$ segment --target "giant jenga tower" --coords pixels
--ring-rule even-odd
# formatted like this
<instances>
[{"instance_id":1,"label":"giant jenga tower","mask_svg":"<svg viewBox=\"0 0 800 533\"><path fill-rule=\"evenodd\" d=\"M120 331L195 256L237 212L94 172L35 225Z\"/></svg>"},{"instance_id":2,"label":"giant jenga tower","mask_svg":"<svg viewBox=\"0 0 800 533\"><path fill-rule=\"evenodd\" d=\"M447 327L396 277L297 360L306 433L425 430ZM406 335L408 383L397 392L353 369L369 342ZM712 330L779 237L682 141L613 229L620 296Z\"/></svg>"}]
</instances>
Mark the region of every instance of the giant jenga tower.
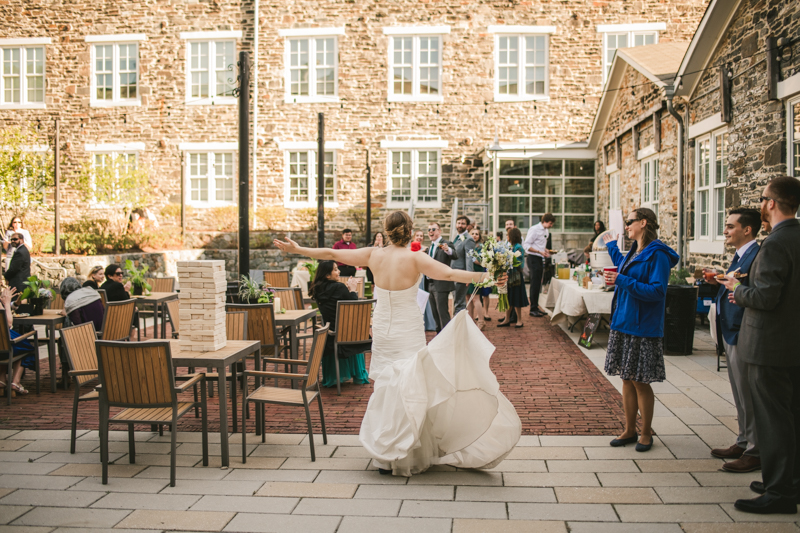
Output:
<instances>
[{"instance_id":1,"label":"giant jenga tower","mask_svg":"<svg viewBox=\"0 0 800 533\"><path fill-rule=\"evenodd\" d=\"M177 265L180 288L180 338L181 348L188 351L205 352L218 350L226 346L226 328L225 297L226 283L225 262L221 260L198 260L196 261L178 261Z\"/></svg>"}]
</instances>

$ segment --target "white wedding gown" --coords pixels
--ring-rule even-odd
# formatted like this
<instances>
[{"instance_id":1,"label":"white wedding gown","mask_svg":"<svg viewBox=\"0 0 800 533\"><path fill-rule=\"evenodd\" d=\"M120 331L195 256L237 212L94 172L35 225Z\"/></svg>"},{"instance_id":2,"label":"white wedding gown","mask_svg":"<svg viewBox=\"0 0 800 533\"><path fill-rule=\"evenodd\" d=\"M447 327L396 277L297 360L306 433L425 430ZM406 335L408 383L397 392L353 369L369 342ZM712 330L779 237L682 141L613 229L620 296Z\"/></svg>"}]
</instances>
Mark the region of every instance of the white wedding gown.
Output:
<instances>
[{"instance_id":1,"label":"white wedding gown","mask_svg":"<svg viewBox=\"0 0 800 533\"><path fill-rule=\"evenodd\" d=\"M360 429L360 441L374 459L375 467L392 470L394 475L407 476L423 472L431 466L444 464L464 468L493 468L517 445L521 432L521 422L513 406L499 390L499 385L488 364L495 348L463 310L426 346L423 317L417 302L418 283L404 290L390 291L375 287L374 291L377 301L373 317L373 344L369 376L376 382Z\"/></svg>"}]
</instances>

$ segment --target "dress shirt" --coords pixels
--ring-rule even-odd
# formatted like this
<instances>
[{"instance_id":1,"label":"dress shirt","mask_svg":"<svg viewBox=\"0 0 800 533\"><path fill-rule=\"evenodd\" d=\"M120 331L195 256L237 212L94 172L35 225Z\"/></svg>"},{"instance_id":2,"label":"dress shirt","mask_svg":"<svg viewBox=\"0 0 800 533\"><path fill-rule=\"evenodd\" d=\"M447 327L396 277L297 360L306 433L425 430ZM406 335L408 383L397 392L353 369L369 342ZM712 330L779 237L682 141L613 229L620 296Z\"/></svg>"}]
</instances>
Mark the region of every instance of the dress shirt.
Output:
<instances>
[{"instance_id":1,"label":"dress shirt","mask_svg":"<svg viewBox=\"0 0 800 533\"><path fill-rule=\"evenodd\" d=\"M532 252L530 248L541 251L547 248L547 241L549 234L549 230L543 226L541 222L540 222L530 228L527 233L525 240L523 244L523 248L527 254L541 257L545 257L541 254Z\"/></svg>"},{"instance_id":2,"label":"dress shirt","mask_svg":"<svg viewBox=\"0 0 800 533\"><path fill-rule=\"evenodd\" d=\"M746 252L752 245L756 244L756 240L754 239L749 241L736 250L735 256L736 255L741 261L741 259Z\"/></svg>"},{"instance_id":3,"label":"dress shirt","mask_svg":"<svg viewBox=\"0 0 800 533\"><path fill-rule=\"evenodd\" d=\"M335 250L345 249L349 249L353 250L357 249L357 245L353 241L347 242L340 240L335 243L332 247ZM346 266L346 263L337 262L337 266Z\"/></svg>"},{"instance_id":4,"label":"dress shirt","mask_svg":"<svg viewBox=\"0 0 800 533\"><path fill-rule=\"evenodd\" d=\"M432 257L434 257L435 251L440 243L442 239L441 235L439 238L432 242L428 250L428 255ZM448 255L452 255L452 250L448 245L448 249L444 252Z\"/></svg>"}]
</instances>

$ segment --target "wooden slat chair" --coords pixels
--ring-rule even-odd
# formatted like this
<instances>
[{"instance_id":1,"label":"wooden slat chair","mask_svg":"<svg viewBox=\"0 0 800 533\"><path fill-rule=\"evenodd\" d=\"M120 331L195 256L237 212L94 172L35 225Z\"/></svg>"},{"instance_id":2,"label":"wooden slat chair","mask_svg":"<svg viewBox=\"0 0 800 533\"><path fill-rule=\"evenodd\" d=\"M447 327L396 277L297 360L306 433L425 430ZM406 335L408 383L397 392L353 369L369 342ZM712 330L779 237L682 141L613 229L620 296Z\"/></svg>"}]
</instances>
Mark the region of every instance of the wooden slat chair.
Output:
<instances>
[{"instance_id":1,"label":"wooden slat chair","mask_svg":"<svg viewBox=\"0 0 800 533\"><path fill-rule=\"evenodd\" d=\"M49 309L54 310L60 310L64 309L64 300L61 296L59 292L56 291L55 295L50 301Z\"/></svg>"},{"instance_id":2,"label":"wooden slat chair","mask_svg":"<svg viewBox=\"0 0 800 533\"><path fill-rule=\"evenodd\" d=\"M97 289L97 291L100 295L103 306L106 307L108 302L107 299L106 291L103 289Z\"/></svg>"},{"instance_id":3,"label":"wooden slat chair","mask_svg":"<svg viewBox=\"0 0 800 533\"><path fill-rule=\"evenodd\" d=\"M75 386L72 415L70 453L74 454L76 450L76 431L78 408L80 402L99 400L99 393L94 389L82 396L80 392L81 387L98 379L96 344L96 332L94 328L94 323L90 322L62 329L61 334L62 344L70 369L69 374L73 379Z\"/></svg>"},{"instance_id":4,"label":"wooden slat chair","mask_svg":"<svg viewBox=\"0 0 800 533\"><path fill-rule=\"evenodd\" d=\"M6 363L6 387L7 405L11 406L12 388L13 364L32 353L34 354L34 368L36 380L36 393L40 395L40 373L38 333L34 330L20 336L12 340L7 325L6 310L0 307L0 347L0 362ZM32 346L32 350L26 350L16 354L14 352L14 347L19 346L26 340L30 342Z\"/></svg>"},{"instance_id":5,"label":"wooden slat chair","mask_svg":"<svg viewBox=\"0 0 800 533\"><path fill-rule=\"evenodd\" d=\"M250 340L259 340L261 343L261 356L267 356L278 357L283 352L290 348L282 344L282 339L286 332L277 328L274 315L273 304L226 304L226 311L230 312L243 311L247 312L247 334Z\"/></svg>"},{"instance_id":6,"label":"wooden slat chair","mask_svg":"<svg viewBox=\"0 0 800 533\"><path fill-rule=\"evenodd\" d=\"M359 299L365 299L365 278L356 277L352 277L352 278L356 279L357 284L355 291ZM346 283L351 277L345 277L340 277L340 282L347 284Z\"/></svg>"},{"instance_id":7,"label":"wooden slat chair","mask_svg":"<svg viewBox=\"0 0 800 533\"><path fill-rule=\"evenodd\" d=\"M179 314L180 306L179 300L171 300L166 302L167 313L168 319L170 323L172 331L172 338L176 339L179 337L180 327L180 318Z\"/></svg>"},{"instance_id":8,"label":"wooden slat chair","mask_svg":"<svg viewBox=\"0 0 800 533\"><path fill-rule=\"evenodd\" d=\"M199 383L201 387L202 429L202 443L203 465L208 467L208 442L205 374L199 373L179 386L175 384L170 341L161 340L135 343L104 341L97 341L96 346L100 386L100 448L102 467L102 484L108 484L108 428L110 423L128 424L129 440L129 462L135 464L134 424L148 424L169 425L171 434L170 486L175 487L177 421L195 406L195 402L179 401L178 394ZM122 407L122 411L110 418L110 407Z\"/></svg>"},{"instance_id":9,"label":"wooden slat chair","mask_svg":"<svg viewBox=\"0 0 800 533\"><path fill-rule=\"evenodd\" d=\"M255 377L257 387L255 391L244 398L242 421L242 462L246 463L246 421L244 415L250 402L257 403L256 416L263 426L265 409L264 404L273 404L295 406L303 406L305 410L311 455L311 460L315 462L314 440L309 405L316 397L318 404L323 438L323 442L327 445L327 438L321 394L319 386L319 374L328 328L326 326L315 331L312 345L311 354L308 361L297 361L297 365L306 366L306 373L289 373L258 371L245 371L245 377ZM271 378L290 379L294 381L299 381L299 389L290 389L257 385L264 377ZM282 363L282 359L274 358L267 358L264 363ZM265 442L265 431L262 431L262 442Z\"/></svg>"},{"instance_id":10,"label":"wooden slat chair","mask_svg":"<svg viewBox=\"0 0 800 533\"><path fill-rule=\"evenodd\" d=\"M49 304L49 309L54 310L64 310L64 301L59 292L58 288L54 288L55 293ZM59 348L58 352L62 370L62 379L65 384L65 388L68 386L66 385L68 377L66 373L68 366L67 361L62 351ZM52 330L47 330L56 336L57 343L60 337L56 332L60 332L62 328L63 324L56 324ZM43 344L49 342L49 337L46 333L44 337L39 338L39 342Z\"/></svg>"},{"instance_id":11,"label":"wooden slat chair","mask_svg":"<svg viewBox=\"0 0 800 533\"><path fill-rule=\"evenodd\" d=\"M97 332L98 338L105 341L112 341L129 340L135 312L135 301L132 299L116 302L109 302L106 307L106 311L104 315L102 331Z\"/></svg>"},{"instance_id":12,"label":"wooden slat chair","mask_svg":"<svg viewBox=\"0 0 800 533\"><path fill-rule=\"evenodd\" d=\"M298 287L292 288L275 288L274 291L275 296L281 299L281 306L287 310L301 310L305 309L305 305L303 301L302 289Z\"/></svg>"},{"instance_id":13,"label":"wooden slat chair","mask_svg":"<svg viewBox=\"0 0 800 533\"><path fill-rule=\"evenodd\" d=\"M290 288L290 272L287 270L263 270L263 280L269 287L278 288Z\"/></svg>"},{"instance_id":14,"label":"wooden slat chair","mask_svg":"<svg viewBox=\"0 0 800 533\"><path fill-rule=\"evenodd\" d=\"M337 330L328 332L334 339L334 357L336 373L337 393L341 396L341 387L338 355L340 346L371 343L371 319L372 307L376 300L339 300L337 304L336 324Z\"/></svg>"}]
</instances>

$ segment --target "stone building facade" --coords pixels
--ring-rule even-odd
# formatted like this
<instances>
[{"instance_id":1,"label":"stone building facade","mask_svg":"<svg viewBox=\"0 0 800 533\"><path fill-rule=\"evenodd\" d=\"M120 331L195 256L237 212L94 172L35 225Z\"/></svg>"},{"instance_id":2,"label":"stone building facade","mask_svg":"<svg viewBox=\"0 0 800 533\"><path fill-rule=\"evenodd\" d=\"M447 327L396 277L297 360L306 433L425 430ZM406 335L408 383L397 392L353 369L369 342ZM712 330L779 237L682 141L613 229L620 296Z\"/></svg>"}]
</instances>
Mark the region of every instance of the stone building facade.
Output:
<instances>
[{"instance_id":1,"label":"stone building facade","mask_svg":"<svg viewBox=\"0 0 800 533\"><path fill-rule=\"evenodd\" d=\"M235 85L237 52L250 51L259 69L253 85L255 170L249 178L253 208L280 212L286 229L296 229L314 206L316 114L325 113L329 208L339 212L334 224L350 224L345 210L364 206L367 150L372 170L372 200L377 216L387 208L409 208L412 199L419 226L433 219L448 227L454 198L487 204L492 218L484 224L497 229L506 215L516 216L523 229L546 209L557 211L564 235L591 230L583 225L597 216L593 192L580 185L584 198L569 198L570 172L595 157L585 143L615 48L691 39L708 0L570 1L540 3L479 1L429 3L422 0L327 2L304 0L259 5L257 22L254 2L177 0L168 4L141 2L52 3L41 0L10 0L0 5L0 47L7 58L0 95L0 125L36 124L46 145L54 117L61 120L65 219L100 214L70 189L70 182L87 158L100 166L109 154L128 154L150 170L158 209L185 200L201 217L209 209L235 205L237 176L237 105L230 92ZM521 169L519 163L502 164L502 160L529 161L530 191L507 195L498 172ZM555 180L537 198L537 169L546 168L541 178ZM502 151L487 150L497 137ZM582 178L593 178L595 172L582 168Z\"/></svg>"}]
</instances>

